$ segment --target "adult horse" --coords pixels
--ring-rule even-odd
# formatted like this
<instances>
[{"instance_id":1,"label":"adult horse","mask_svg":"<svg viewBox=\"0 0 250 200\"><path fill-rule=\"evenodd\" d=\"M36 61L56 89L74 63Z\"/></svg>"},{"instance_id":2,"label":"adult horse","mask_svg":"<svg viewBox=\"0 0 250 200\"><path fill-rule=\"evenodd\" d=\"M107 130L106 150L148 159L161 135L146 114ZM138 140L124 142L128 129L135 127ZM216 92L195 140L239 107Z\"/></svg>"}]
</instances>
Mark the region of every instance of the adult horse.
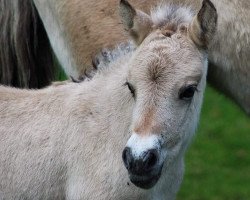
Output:
<instances>
[{"instance_id":1,"label":"adult horse","mask_svg":"<svg viewBox=\"0 0 250 200\"><path fill-rule=\"evenodd\" d=\"M182 180L184 167L183 160L185 152L195 131L197 125L206 83L207 63L207 55L206 48L213 36L216 28L217 16L215 8L210 1L205 0L198 14L192 17L190 8L169 6L169 19L175 26L162 26L158 24L160 17L156 20L145 13L134 9L127 1L121 0L120 11L123 23L138 47L130 46L118 49L110 53L113 57L113 61L106 66L101 60L102 69L89 81L84 81L78 84L70 83L55 87L52 86L41 90L24 90L0 86L0 199L62 199L73 200L80 199L99 200L116 199L173 200Z\"/></svg>"},{"instance_id":2,"label":"adult horse","mask_svg":"<svg viewBox=\"0 0 250 200\"><path fill-rule=\"evenodd\" d=\"M52 80L51 76L53 71L51 56L48 52L49 47L49 39L54 51L65 71L68 75L77 78L83 74L85 70L90 68L92 58L104 48L113 47L122 42L127 42L128 38L124 31L117 14L118 1L108 0L99 1L77 0L72 1L66 0L20 0L14 1L4 0L0 0L1 10L1 23L5 22L0 36L1 44L0 62L1 72L1 82L7 84L13 84L16 86L41 87L47 84ZM208 75L208 81L218 89L233 99L248 113L250 113L250 66L248 59L250 56L250 2L247 0L234 0L229 2L225 0L218 1L212 0L218 10L218 31L213 42L209 47L209 59L210 65ZM155 18L167 15L168 10L164 10L164 3L187 4L195 11L200 7L201 0L163 0L158 7L159 11ZM159 0L131 0L131 3L137 7L147 12L153 7L159 4ZM48 36L48 40L44 34L43 27L37 15L36 8L38 11ZM167 17L162 24L169 24ZM43 84L37 84L41 78ZM31 34L31 38L26 35ZM34 31L30 33L30 29Z\"/></svg>"},{"instance_id":3,"label":"adult horse","mask_svg":"<svg viewBox=\"0 0 250 200\"><path fill-rule=\"evenodd\" d=\"M250 56L250 15L249 11L250 7L250 2L247 0L240 1L236 0L229 2L224 0L222 1L213 1L215 7L219 10L218 15L218 31L214 41L209 47L209 60L211 64L209 70L208 79L211 84L232 98L248 113L250 113L250 66L248 59ZM74 3L65 0L58 2L59 6L50 13L57 13L67 33L66 37L70 44L68 50L76 63L64 65L65 70L70 74L74 76L76 71L77 75L82 74L86 67L91 64L91 57L103 48L113 46L121 42L127 41L126 34L121 34L122 28L119 22L116 11L117 2L108 0L104 1L85 1L79 0ZM190 5L196 12L200 5L201 0L166 0L162 2L172 3L171 2ZM160 2L156 1L135 0L131 2L137 5L141 5L142 9L147 10ZM42 19L47 17L42 4L37 0L36 4ZM167 10L164 10L164 5L159 7L158 15L167 15ZM58 52L63 48L58 45ZM163 23L168 24L167 18Z\"/></svg>"}]
</instances>

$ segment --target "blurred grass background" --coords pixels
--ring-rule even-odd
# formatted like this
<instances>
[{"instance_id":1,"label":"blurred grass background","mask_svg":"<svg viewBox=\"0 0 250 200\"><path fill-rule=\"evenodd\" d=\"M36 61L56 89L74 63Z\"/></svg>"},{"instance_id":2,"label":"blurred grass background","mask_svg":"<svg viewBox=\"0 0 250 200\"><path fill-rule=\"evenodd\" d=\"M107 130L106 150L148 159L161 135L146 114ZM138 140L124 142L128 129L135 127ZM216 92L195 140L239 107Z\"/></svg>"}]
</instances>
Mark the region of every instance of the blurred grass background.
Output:
<instances>
[{"instance_id":1,"label":"blurred grass background","mask_svg":"<svg viewBox=\"0 0 250 200\"><path fill-rule=\"evenodd\" d=\"M223 96L210 87L207 87L201 115L200 125L192 144L186 155L185 163L186 167L184 180L180 191L179 191L177 200L250 200L250 118L236 105L228 99Z\"/></svg>"}]
</instances>

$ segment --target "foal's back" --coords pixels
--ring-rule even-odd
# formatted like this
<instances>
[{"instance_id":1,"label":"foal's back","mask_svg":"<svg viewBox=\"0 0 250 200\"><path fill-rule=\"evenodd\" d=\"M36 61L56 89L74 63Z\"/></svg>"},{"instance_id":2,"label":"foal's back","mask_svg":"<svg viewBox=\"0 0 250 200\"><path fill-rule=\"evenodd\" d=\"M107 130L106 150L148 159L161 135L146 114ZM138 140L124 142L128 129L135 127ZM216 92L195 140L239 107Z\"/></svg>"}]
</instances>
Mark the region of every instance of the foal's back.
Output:
<instances>
[{"instance_id":1,"label":"foal's back","mask_svg":"<svg viewBox=\"0 0 250 200\"><path fill-rule=\"evenodd\" d=\"M58 104L58 96L63 94L59 91L49 89L51 88L37 91L22 90L0 86L0 172L0 199L62 199L64 195L63 185L64 187L65 170L61 163L62 159L61 154L63 146L63 136L60 134L65 127L61 120L59 112L62 105Z\"/></svg>"}]
</instances>

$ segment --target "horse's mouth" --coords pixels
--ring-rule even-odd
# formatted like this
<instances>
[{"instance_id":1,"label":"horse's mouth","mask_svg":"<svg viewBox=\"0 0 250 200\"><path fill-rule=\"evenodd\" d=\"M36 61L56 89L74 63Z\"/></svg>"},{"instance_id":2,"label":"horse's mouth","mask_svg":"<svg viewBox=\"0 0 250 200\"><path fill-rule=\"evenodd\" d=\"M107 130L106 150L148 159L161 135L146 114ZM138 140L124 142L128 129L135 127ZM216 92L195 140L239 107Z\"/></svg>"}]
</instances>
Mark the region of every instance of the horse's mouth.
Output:
<instances>
[{"instance_id":1,"label":"horse's mouth","mask_svg":"<svg viewBox=\"0 0 250 200\"><path fill-rule=\"evenodd\" d=\"M158 181L161 175L161 169L157 175L149 175L141 176L130 174L130 176L129 176L131 181L134 185L143 189L149 189L153 187Z\"/></svg>"}]
</instances>

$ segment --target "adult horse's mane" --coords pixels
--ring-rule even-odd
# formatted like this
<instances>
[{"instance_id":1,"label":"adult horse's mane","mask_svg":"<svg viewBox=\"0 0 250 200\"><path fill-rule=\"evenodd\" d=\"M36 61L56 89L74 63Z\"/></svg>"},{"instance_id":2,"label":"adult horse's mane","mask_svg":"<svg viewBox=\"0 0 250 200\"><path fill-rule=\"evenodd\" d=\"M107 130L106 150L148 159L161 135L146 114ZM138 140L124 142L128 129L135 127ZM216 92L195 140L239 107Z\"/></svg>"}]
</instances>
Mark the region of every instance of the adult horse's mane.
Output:
<instances>
[{"instance_id":1,"label":"adult horse's mane","mask_svg":"<svg viewBox=\"0 0 250 200\"><path fill-rule=\"evenodd\" d=\"M36 9L31 0L0 0L0 24L1 29L0 36L0 84L9 85L17 87L37 88L41 88L49 84L54 78L55 72L55 68L53 64L53 56L49 41L45 29Z\"/></svg>"}]
</instances>

